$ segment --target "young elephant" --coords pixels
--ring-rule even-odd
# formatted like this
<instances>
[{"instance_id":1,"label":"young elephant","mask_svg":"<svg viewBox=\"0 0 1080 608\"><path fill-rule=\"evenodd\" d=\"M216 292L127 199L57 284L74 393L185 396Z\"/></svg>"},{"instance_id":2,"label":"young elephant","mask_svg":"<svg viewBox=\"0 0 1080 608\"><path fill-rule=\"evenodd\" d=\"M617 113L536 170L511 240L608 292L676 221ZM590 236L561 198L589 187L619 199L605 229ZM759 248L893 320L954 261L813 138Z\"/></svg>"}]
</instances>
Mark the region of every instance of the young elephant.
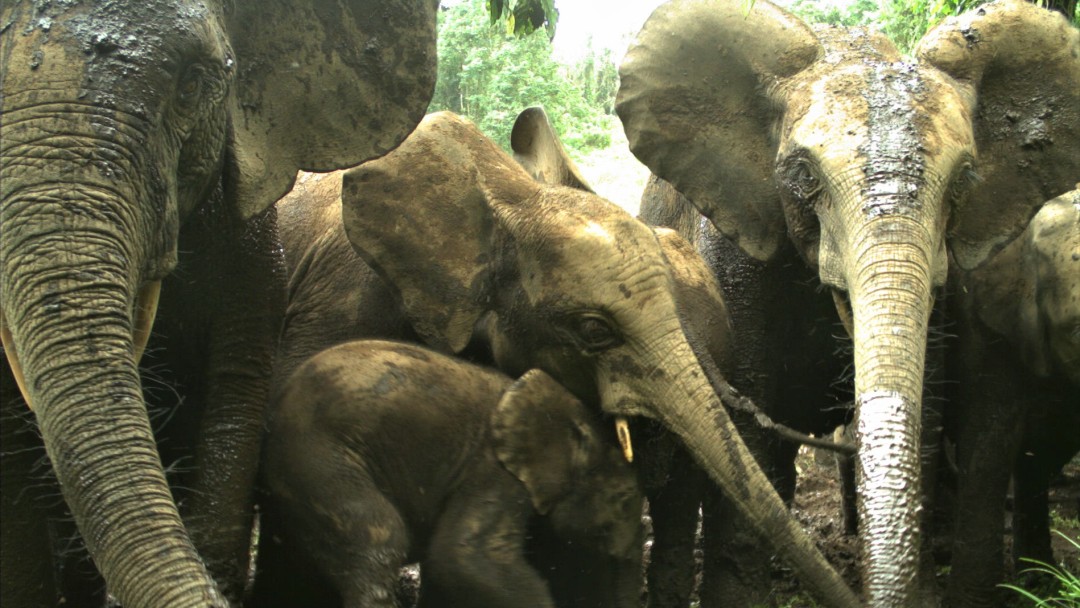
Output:
<instances>
[{"instance_id":1,"label":"young elephant","mask_svg":"<svg viewBox=\"0 0 1080 608\"><path fill-rule=\"evenodd\" d=\"M981 590L992 590L1001 579L1003 562L1004 507L1011 471L1015 471L1013 534L1013 557L1034 557L1052 563L1046 490L1050 479L1080 448L1080 339L1080 188L1045 203L1021 235L975 270L950 277L955 295L950 301L958 335L951 363L954 385L952 416L955 429L958 468L957 509L950 590L954 598L966 598Z\"/></svg>"},{"instance_id":2,"label":"young elephant","mask_svg":"<svg viewBox=\"0 0 1080 608\"><path fill-rule=\"evenodd\" d=\"M393 606L398 567L410 561L422 561L421 605L474 606L555 606L542 576L526 562L524 546L531 521L537 514L548 518L556 533L574 542L629 561L640 557L642 497L634 474L609 436L580 402L542 371L532 369L516 381L502 374L411 344L371 340L345 343L319 353L296 370L271 408L265 465L274 516L289 520L289 531L299 546L339 591L346 606Z\"/></svg>"}]
</instances>

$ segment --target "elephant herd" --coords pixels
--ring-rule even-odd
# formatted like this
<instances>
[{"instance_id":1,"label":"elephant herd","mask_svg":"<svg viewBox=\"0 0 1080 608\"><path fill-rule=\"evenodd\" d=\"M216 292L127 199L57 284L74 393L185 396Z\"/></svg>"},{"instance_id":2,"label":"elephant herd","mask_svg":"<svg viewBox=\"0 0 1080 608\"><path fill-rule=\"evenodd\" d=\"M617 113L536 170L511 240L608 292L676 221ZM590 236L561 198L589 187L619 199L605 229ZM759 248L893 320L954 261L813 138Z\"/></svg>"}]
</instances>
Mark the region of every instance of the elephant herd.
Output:
<instances>
[{"instance_id":1,"label":"elephant herd","mask_svg":"<svg viewBox=\"0 0 1080 608\"><path fill-rule=\"evenodd\" d=\"M649 606L687 606L695 568L694 545L700 507L704 553L701 606L770 603L770 558L778 554L825 606L998 606L1004 559L1006 494L1013 482L1013 554L1050 559L1046 486L1080 446L1080 33L1059 15L1021 0L998 0L943 22L905 58L881 35L860 29L814 28L764 0L668 0L646 21L622 63L616 108L633 152L653 173L637 219L592 192L538 107L521 112L511 134L512 157L461 116L425 113L434 88L436 0L121 0L101 3L17 0L0 9L0 328L4 357L0 390L0 604L16 607L121 605L127 607L397 606L399 567L421 562L420 606L641 606L643 502L648 504L654 537L646 578ZM856 447L845 460L850 527L860 541L861 588L851 589L791 513L797 448L744 406L749 400L778 423L819 436L847 424ZM949 543L946 580L933 545Z\"/></svg>"}]
</instances>

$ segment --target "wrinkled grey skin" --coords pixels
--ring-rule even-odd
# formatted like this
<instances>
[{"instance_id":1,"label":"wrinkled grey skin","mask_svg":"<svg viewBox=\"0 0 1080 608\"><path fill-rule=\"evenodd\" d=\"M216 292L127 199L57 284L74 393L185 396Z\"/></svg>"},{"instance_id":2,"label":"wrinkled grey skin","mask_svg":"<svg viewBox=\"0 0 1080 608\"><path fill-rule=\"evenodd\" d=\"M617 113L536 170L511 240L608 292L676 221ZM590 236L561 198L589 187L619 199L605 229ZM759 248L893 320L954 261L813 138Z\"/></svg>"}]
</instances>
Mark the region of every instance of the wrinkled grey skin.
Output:
<instances>
[{"instance_id":1,"label":"wrinkled grey skin","mask_svg":"<svg viewBox=\"0 0 1080 608\"><path fill-rule=\"evenodd\" d=\"M62 591L68 604L100 600L103 585L86 594L55 589L42 500L56 501L60 491L109 591L126 607L224 606L227 598L237 599L244 583L261 421L284 294L275 215L265 209L290 186L297 169L330 170L358 163L392 149L422 117L434 81L434 2L225 3L191 0L32 2L5 2L0 13L2 113L0 144L0 331L5 351L2 410L4 415L2 597L4 605L53 605ZM153 316L153 286L163 281L162 302L146 362L153 369L141 380L138 362ZM39 432L58 482L41 481ZM160 450L151 431L148 406L166 421ZM174 499L161 461L180 470ZM14 388L13 371L23 374L22 398Z\"/></svg>"},{"instance_id":2,"label":"wrinkled grey skin","mask_svg":"<svg viewBox=\"0 0 1080 608\"><path fill-rule=\"evenodd\" d=\"M844 348L844 330L836 316L831 296L820 289L811 270L807 269L790 247L778 255L776 263L762 264L743 254L736 245L722 236L671 184L652 175L648 181L640 203L640 219L652 225L671 227L694 244L719 284L733 323L728 336L731 363L724 374L734 387L757 403L774 421L817 436L827 435L839 424L850 422L850 371L850 347ZM771 574L767 552L723 502L714 501L705 512L703 578L699 592L703 605L720 605L736 596L752 604L769 602ZM795 459L799 445L777 439L735 414L734 419L745 441L785 502L794 501L796 480Z\"/></svg>"},{"instance_id":3,"label":"wrinkled grey skin","mask_svg":"<svg viewBox=\"0 0 1080 608\"><path fill-rule=\"evenodd\" d=\"M489 345L498 368L513 376L535 367L544 370L589 406L614 416L650 417L677 436L700 465L750 519L754 529L792 563L801 579L829 605L858 605L858 600L806 538L745 448L715 390L723 381L696 349L703 346L683 327L674 278L656 233L614 205L580 189L541 185L466 121L447 113L431 114L396 152L345 173L342 182L342 217L346 234L359 254L392 285L413 328L428 345L447 353L463 352L478 337ZM416 207L412 211L394 206L407 202Z\"/></svg>"},{"instance_id":4,"label":"wrinkled grey skin","mask_svg":"<svg viewBox=\"0 0 1080 608\"><path fill-rule=\"evenodd\" d=\"M300 364L323 349L352 339L377 337L420 342L392 288L352 249L341 222L340 175L301 174L293 191L276 205L288 272L289 294L287 312L275 363L274 394ZM670 581L649 586L652 605L670 605L661 598L674 594L687 598L693 577L693 538L701 495L711 484L672 435L649 420L633 419L631 425L636 441L635 464L649 493L655 535L649 579ZM675 282L679 313L706 339L695 343L722 372L726 368L729 324L723 302L708 269L685 240L668 230L656 233ZM510 136L516 159L538 182L569 186L592 193L563 149L541 108L531 108L521 113ZM260 556L260 571L282 572L259 577L255 593L261 603L312 603L323 586L316 580L309 585L286 573L302 566L286 563L288 550L264 543ZM486 336L478 334L469 355L492 365ZM556 547L550 552L545 549L543 558L557 564L578 556ZM627 592L636 594L640 581L635 576L627 582ZM274 537L273 522L264 522L269 528L264 540ZM571 582L564 598L578 593ZM287 579L290 584L279 587L274 583Z\"/></svg>"},{"instance_id":5,"label":"wrinkled grey skin","mask_svg":"<svg viewBox=\"0 0 1080 608\"><path fill-rule=\"evenodd\" d=\"M633 436L637 438L635 460L648 501L653 534L646 577L647 606L688 606L696 568L694 554L699 508L704 508L706 547L716 553L720 550L712 545L709 530L721 522L719 493L693 460L677 437L651 420L639 418L632 421ZM691 246L697 233L675 222L671 230L656 230L675 279L678 312L684 330L695 344L695 351L726 380L732 371L733 332L727 308L709 268ZM516 120L510 138L515 160L538 182L566 186L589 192L593 191L563 147L543 108L533 107L522 112ZM760 545L759 539L749 533L749 543ZM690 208L695 219L700 215Z\"/></svg>"},{"instance_id":6,"label":"wrinkled grey skin","mask_svg":"<svg viewBox=\"0 0 1080 608\"><path fill-rule=\"evenodd\" d=\"M850 302L854 355L859 520L867 601L874 606L923 606L935 602L932 577L920 574L921 447L926 343L934 293L945 283L951 259L959 268L973 269L997 247L1016 236L1042 202L1073 186L1080 164L1080 35L1060 15L1017 0L995 2L943 23L925 36L913 61L904 61L886 39L860 30L812 30L795 17L766 2L757 2L748 14L737 0L672 0L651 15L623 62L617 106L633 152L658 176L674 184L761 273L798 264L818 283L838 292ZM785 299L801 306L798 295Z\"/></svg>"},{"instance_id":7,"label":"wrinkled grey skin","mask_svg":"<svg viewBox=\"0 0 1080 608\"><path fill-rule=\"evenodd\" d=\"M543 577L526 560L527 537L536 515L548 519L555 533L585 550L599 551L639 567L642 538L641 512L643 499L633 469L623 458L611 428L541 370L530 371L516 381L500 373L415 345L374 340L350 342L325 350L303 364L288 380L279 399L270 405L264 461L268 489L267 516L284 520L285 541L311 558L339 592L344 607L394 606L399 567L413 561L421 561L420 606L555 606ZM622 605L636 605L636 589Z\"/></svg>"},{"instance_id":8,"label":"wrinkled grey skin","mask_svg":"<svg viewBox=\"0 0 1080 608\"><path fill-rule=\"evenodd\" d=\"M950 367L954 396L950 406L956 438L956 458L959 471L948 606L992 606L1001 603L996 587L1003 575L1004 504L1012 470L1014 474L1013 558L1029 557L1055 563L1050 548L1046 494L1049 480L1080 448L1080 331L1080 189L1046 202L1022 234L979 267L950 276L953 296L950 301L958 335Z\"/></svg>"}]
</instances>

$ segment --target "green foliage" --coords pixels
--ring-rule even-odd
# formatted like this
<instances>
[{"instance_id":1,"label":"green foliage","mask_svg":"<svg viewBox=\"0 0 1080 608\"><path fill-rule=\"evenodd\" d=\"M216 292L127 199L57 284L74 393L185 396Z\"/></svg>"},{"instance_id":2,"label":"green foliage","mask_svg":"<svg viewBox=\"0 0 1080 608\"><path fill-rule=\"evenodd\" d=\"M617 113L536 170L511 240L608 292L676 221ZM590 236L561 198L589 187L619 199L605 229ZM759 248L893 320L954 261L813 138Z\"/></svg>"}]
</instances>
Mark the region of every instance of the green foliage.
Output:
<instances>
[{"instance_id":1,"label":"green foliage","mask_svg":"<svg viewBox=\"0 0 1080 608\"><path fill-rule=\"evenodd\" d=\"M495 24L506 18L506 32L520 36L527 35L542 27L547 30L549 39L554 36L558 16L558 12L554 5L554 0L487 0L487 7L491 24Z\"/></svg>"},{"instance_id":2,"label":"green foliage","mask_svg":"<svg viewBox=\"0 0 1080 608\"><path fill-rule=\"evenodd\" d=\"M845 4L819 0L795 0L787 8L808 23L821 23L840 26L863 26L877 21L879 12L879 3L875 0L856 0Z\"/></svg>"},{"instance_id":3,"label":"green foliage","mask_svg":"<svg viewBox=\"0 0 1080 608\"><path fill-rule=\"evenodd\" d=\"M1031 602L1032 608L1080 608L1080 577L1062 567L1056 567L1037 560L1022 558L1026 562L1033 564L1033 568L1025 569L1024 573L1034 575L1040 575L1048 579L1052 595L1045 597L1040 597L1028 590L1015 585L1005 584L1000 586L1016 592ZM1059 531L1054 531L1079 550L1080 546L1076 539L1070 538Z\"/></svg>"},{"instance_id":4,"label":"green foliage","mask_svg":"<svg viewBox=\"0 0 1080 608\"><path fill-rule=\"evenodd\" d=\"M438 73L435 93L429 111L449 110L467 117L505 149L509 149L509 132L518 113L526 107L543 105L567 148L578 151L607 146L610 142L610 120L599 100L609 94L613 98L615 85L605 80L614 74L614 64L609 73L595 67L564 68L553 58L550 40L538 32L516 36L486 18L487 6L484 0L466 0L440 11Z\"/></svg>"}]
</instances>

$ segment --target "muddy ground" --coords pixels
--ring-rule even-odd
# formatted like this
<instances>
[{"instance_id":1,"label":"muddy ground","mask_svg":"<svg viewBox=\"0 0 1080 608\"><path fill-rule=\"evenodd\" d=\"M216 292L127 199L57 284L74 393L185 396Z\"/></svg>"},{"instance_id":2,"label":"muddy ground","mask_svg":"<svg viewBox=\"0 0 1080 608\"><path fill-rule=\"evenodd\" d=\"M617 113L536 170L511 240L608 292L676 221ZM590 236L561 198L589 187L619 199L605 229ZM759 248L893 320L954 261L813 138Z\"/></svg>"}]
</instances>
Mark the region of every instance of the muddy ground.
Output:
<instances>
[{"instance_id":1,"label":"muddy ground","mask_svg":"<svg viewBox=\"0 0 1080 608\"><path fill-rule=\"evenodd\" d=\"M811 450L803 450L797 461L799 472L794 510L796 517L815 537L821 550L854 588L858 588L857 547L854 537L845 535L840 514L840 496L835 466L828 456L815 455ZM1080 455L1067 466L1060 477L1055 480L1050 492L1051 512L1051 527L1059 530L1073 540L1080 542ZM778 570L775 582L779 597L778 606L811 607L816 605L799 592L798 583ZM1064 538L1054 535L1052 540L1058 567L1062 565L1073 574L1080 574L1080 551ZM1032 606L1032 602L1022 600L1014 591L1002 590L1001 603L1003 608ZM1026 587L1038 587L1042 581L1010 573L1011 581ZM943 563L948 563L947 547L937 547L936 558ZM938 571L940 583L945 584L948 569L943 566ZM1010 549L1007 537L1006 550Z\"/></svg>"}]
</instances>

